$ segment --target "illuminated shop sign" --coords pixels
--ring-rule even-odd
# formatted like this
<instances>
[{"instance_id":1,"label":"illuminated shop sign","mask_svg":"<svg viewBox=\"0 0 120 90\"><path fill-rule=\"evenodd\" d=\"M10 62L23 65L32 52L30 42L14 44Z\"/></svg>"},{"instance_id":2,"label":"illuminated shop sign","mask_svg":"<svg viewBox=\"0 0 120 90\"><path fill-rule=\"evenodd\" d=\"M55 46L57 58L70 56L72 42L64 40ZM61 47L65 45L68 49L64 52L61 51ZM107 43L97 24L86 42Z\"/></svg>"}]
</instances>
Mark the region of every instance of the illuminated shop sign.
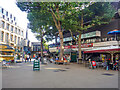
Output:
<instances>
[{"instance_id":1,"label":"illuminated shop sign","mask_svg":"<svg viewBox=\"0 0 120 90\"><path fill-rule=\"evenodd\" d=\"M82 43L81 48L93 47L93 43L88 43L90 44L85 43L87 44L83 44ZM69 46L64 46L64 49L77 48L78 48L78 45L73 45ZM60 49L60 47L57 47L57 49Z\"/></svg>"},{"instance_id":2,"label":"illuminated shop sign","mask_svg":"<svg viewBox=\"0 0 120 90\"><path fill-rule=\"evenodd\" d=\"M63 42L70 41L72 40L72 37L66 37L68 38L63 38Z\"/></svg>"},{"instance_id":3,"label":"illuminated shop sign","mask_svg":"<svg viewBox=\"0 0 120 90\"><path fill-rule=\"evenodd\" d=\"M99 36L100 37L101 36L101 32L99 31L93 31L95 32L91 32L83 34L81 36L82 39L87 38ZM79 36L78 34L77 37Z\"/></svg>"}]
</instances>

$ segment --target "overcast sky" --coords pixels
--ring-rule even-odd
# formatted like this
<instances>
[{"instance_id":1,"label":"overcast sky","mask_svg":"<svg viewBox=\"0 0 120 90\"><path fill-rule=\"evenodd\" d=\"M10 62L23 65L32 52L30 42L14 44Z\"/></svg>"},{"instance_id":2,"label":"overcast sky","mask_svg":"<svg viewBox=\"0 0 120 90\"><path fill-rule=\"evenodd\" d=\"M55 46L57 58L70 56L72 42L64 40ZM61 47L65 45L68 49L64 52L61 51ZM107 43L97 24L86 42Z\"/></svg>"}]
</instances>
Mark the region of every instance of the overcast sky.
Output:
<instances>
[{"instance_id":1,"label":"overcast sky","mask_svg":"<svg viewBox=\"0 0 120 90\"><path fill-rule=\"evenodd\" d=\"M10 13L14 15L16 18L18 22L17 21L18 26L19 26L25 30L26 32L28 20L27 19L27 13L26 12L22 12L17 6L16 3L15 5L16 0L0 0L0 6L6 10ZM31 42L37 42L37 40L31 31L32 30L28 30L29 35L28 36L28 37ZM24 34L25 34L25 33L24 32Z\"/></svg>"}]
</instances>

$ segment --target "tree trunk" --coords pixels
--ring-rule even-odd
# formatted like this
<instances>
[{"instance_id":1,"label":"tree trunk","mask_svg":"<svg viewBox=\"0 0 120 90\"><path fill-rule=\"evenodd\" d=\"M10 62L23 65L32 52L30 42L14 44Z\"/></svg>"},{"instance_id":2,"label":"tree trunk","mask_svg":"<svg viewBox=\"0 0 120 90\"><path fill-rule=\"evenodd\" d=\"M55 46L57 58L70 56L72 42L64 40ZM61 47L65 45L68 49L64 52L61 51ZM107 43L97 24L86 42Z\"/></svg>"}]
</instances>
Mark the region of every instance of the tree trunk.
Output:
<instances>
[{"instance_id":1,"label":"tree trunk","mask_svg":"<svg viewBox=\"0 0 120 90\"><path fill-rule=\"evenodd\" d=\"M53 20L57 29L58 29L60 40L60 53L59 60L63 60L64 47L63 44L63 35L61 27L60 19L59 10L59 5L55 4L56 8L57 15L54 14L56 13L54 13L52 8L51 7L52 13L51 11L53 19ZM59 20L58 21L58 19L59 19Z\"/></svg>"},{"instance_id":2,"label":"tree trunk","mask_svg":"<svg viewBox=\"0 0 120 90\"><path fill-rule=\"evenodd\" d=\"M43 64L43 37L41 37L41 61Z\"/></svg>"},{"instance_id":3,"label":"tree trunk","mask_svg":"<svg viewBox=\"0 0 120 90\"><path fill-rule=\"evenodd\" d=\"M81 32L79 35L78 44L79 50L78 48L79 55L79 59L82 59L81 48ZM83 28L83 10L81 13L81 28Z\"/></svg>"},{"instance_id":4,"label":"tree trunk","mask_svg":"<svg viewBox=\"0 0 120 90\"><path fill-rule=\"evenodd\" d=\"M79 58L79 59L83 59L82 58L81 55L82 57L81 52L81 34L79 34L78 45Z\"/></svg>"},{"instance_id":5,"label":"tree trunk","mask_svg":"<svg viewBox=\"0 0 120 90\"><path fill-rule=\"evenodd\" d=\"M63 34L61 30L59 30L60 40L60 53L59 60L63 60L64 47L63 44Z\"/></svg>"}]
</instances>

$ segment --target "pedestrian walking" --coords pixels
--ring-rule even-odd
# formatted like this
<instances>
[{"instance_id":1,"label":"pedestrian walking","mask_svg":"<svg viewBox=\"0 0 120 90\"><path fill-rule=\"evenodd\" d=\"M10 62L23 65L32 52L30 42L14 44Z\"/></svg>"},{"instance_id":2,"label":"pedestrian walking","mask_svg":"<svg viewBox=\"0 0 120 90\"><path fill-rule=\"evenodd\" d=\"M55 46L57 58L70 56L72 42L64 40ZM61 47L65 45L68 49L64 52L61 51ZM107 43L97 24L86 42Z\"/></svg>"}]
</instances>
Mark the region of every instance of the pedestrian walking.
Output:
<instances>
[{"instance_id":1,"label":"pedestrian walking","mask_svg":"<svg viewBox=\"0 0 120 90\"><path fill-rule=\"evenodd\" d=\"M25 63L27 60L27 55L25 53Z\"/></svg>"},{"instance_id":2,"label":"pedestrian walking","mask_svg":"<svg viewBox=\"0 0 120 90\"><path fill-rule=\"evenodd\" d=\"M33 56L34 60L35 58L35 53Z\"/></svg>"},{"instance_id":3,"label":"pedestrian walking","mask_svg":"<svg viewBox=\"0 0 120 90\"><path fill-rule=\"evenodd\" d=\"M92 69L92 62L90 58L89 61L89 69Z\"/></svg>"},{"instance_id":4,"label":"pedestrian walking","mask_svg":"<svg viewBox=\"0 0 120 90\"><path fill-rule=\"evenodd\" d=\"M110 59L108 59L106 60L107 64L106 70L109 70L110 63Z\"/></svg>"},{"instance_id":5,"label":"pedestrian walking","mask_svg":"<svg viewBox=\"0 0 120 90\"><path fill-rule=\"evenodd\" d=\"M58 65L58 60L59 60L57 56L56 55L56 59L55 59Z\"/></svg>"},{"instance_id":6,"label":"pedestrian walking","mask_svg":"<svg viewBox=\"0 0 120 90\"><path fill-rule=\"evenodd\" d=\"M41 61L41 57L39 55L38 60Z\"/></svg>"},{"instance_id":7,"label":"pedestrian walking","mask_svg":"<svg viewBox=\"0 0 120 90\"><path fill-rule=\"evenodd\" d=\"M68 55L67 58L68 64L70 64L70 55Z\"/></svg>"},{"instance_id":8,"label":"pedestrian walking","mask_svg":"<svg viewBox=\"0 0 120 90\"><path fill-rule=\"evenodd\" d=\"M27 63L29 60L29 55L27 53Z\"/></svg>"},{"instance_id":9,"label":"pedestrian walking","mask_svg":"<svg viewBox=\"0 0 120 90\"><path fill-rule=\"evenodd\" d=\"M93 59L92 64L92 68L95 69L96 67L96 63Z\"/></svg>"},{"instance_id":10,"label":"pedestrian walking","mask_svg":"<svg viewBox=\"0 0 120 90\"><path fill-rule=\"evenodd\" d=\"M31 55L29 55L30 63L31 61Z\"/></svg>"}]
</instances>

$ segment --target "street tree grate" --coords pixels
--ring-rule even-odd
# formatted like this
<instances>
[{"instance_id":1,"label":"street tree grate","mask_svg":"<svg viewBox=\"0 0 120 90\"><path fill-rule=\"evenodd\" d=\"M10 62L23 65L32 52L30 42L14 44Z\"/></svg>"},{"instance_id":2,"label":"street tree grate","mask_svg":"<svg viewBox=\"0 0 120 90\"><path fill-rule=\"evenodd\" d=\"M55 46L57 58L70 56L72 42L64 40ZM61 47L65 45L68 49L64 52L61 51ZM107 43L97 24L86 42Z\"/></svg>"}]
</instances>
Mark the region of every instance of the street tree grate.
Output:
<instances>
[{"instance_id":1,"label":"street tree grate","mask_svg":"<svg viewBox=\"0 0 120 90\"><path fill-rule=\"evenodd\" d=\"M59 71L65 71L67 70L59 69Z\"/></svg>"},{"instance_id":2,"label":"street tree grate","mask_svg":"<svg viewBox=\"0 0 120 90\"><path fill-rule=\"evenodd\" d=\"M59 72L59 70L54 70L54 72Z\"/></svg>"},{"instance_id":3,"label":"street tree grate","mask_svg":"<svg viewBox=\"0 0 120 90\"><path fill-rule=\"evenodd\" d=\"M69 69L71 68L67 68L65 69Z\"/></svg>"},{"instance_id":4,"label":"street tree grate","mask_svg":"<svg viewBox=\"0 0 120 90\"><path fill-rule=\"evenodd\" d=\"M58 72L61 71L62 72L67 71L62 69L56 69L58 70L54 70L54 72Z\"/></svg>"},{"instance_id":5,"label":"street tree grate","mask_svg":"<svg viewBox=\"0 0 120 90\"><path fill-rule=\"evenodd\" d=\"M114 74L105 73L101 75L113 76Z\"/></svg>"}]
</instances>

